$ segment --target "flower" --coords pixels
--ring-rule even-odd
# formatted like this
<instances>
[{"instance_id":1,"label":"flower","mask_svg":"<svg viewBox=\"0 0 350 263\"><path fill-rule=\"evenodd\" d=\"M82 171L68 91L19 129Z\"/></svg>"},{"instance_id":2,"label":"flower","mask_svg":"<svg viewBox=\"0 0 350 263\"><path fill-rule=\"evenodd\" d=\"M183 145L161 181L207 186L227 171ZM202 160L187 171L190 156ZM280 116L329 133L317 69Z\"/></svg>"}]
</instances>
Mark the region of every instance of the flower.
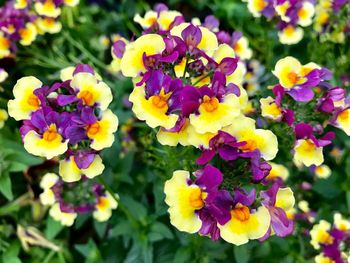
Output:
<instances>
[{"instance_id":1,"label":"flower","mask_svg":"<svg viewBox=\"0 0 350 263\"><path fill-rule=\"evenodd\" d=\"M14 100L9 100L8 105L9 115L17 120L16 121L29 119L31 114L35 111L39 109L41 103L37 95L35 95L34 91L42 87L42 82L36 78L32 76L28 77L24 77L18 80L16 84L13 89Z\"/></svg>"},{"instance_id":2,"label":"flower","mask_svg":"<svg viewBox=\"0 0 350 263\"><path fill-rule=\"evenodd\" d=\"M112 210L117 208L118 204L118 203L108 191L105 196L100 196L95 207L95 211L93 213L93 217L98 221L102 222L106 221L111 217L112 211ZM119 198L117 194L114 195L118 198Z\"/></svg>"},{"instance_id":3,"label":"flower","mask_svg":"<svg viewBox=\"0 0 350 263\"><path fill-rule=\"evenodd\" d=\"M65 226L72 226L77 216L77 213L63 212L62 211L58 203L55 203L50 209L49 213L52 218L60 223Z\"/></svg>"},{"instance_id":4,"label":"flower","mask_svg":"<svg viewBox=\"0 0 350 263\"><path fill-rule=\"evenodd\" d=\"M238 191L235 191L235 199L233 208L230 212L230 219L227 223L222 225L218 224L220 231L221 237L226 241L233 244L237 245L241 245L247 243L251 239L258 239L264 236L270 226L270 215L267 208L261 206L256 209L250 209L249 207L255 199L255 192L253 191L248 195L246 196Z\"/></svg>"},{"instance_id":5,"label":"flower","mask_svg":"<svg viewBox=\"0 0 350 263\"><path fill-rule=\"evenodd\" d=\"M329 233L327 232L329 231L331 227L330 223L324 220L320 220L319 224L314 225L311 231L310 230L311 240L311 244L315 249L319 249L320 248L320 244L332 244L333 240L333 239Z\"/></svg>"},{"instance_id":6,"label":"flower","mask_svg":"<svg viewBox=\"0 0 350 263\"><path fill-rule=\"evenodd\" d=\"M0 109L0 129L4 127L5 122L8 118L8 114L6 110L2 109Z\"/></svg>"},{"instance_id":7,"label":"flower","mask_svg":"<svg viewBox=\"0 0 350 263\"><path fill-rule=\"evenodd\" d=\"M80 168L78 167L77 163L76 163L73 155L68 158L69 159L62 160L60 161L59 166L59 173L63 180L63 181L68 182L72 182L80 180L83 175L84 175L89 178L92 178L102 173L104 169L104 164L103 166L102 160L100 156L96 154L96 155L93 156L93 160L86 166L88 167ZM82 155L86 158L85 154Z\"/></svg>"},{"instance_id":8,"label":"flower","mask_svg":"<svg viewBox=\"0 0 350 263\"><path fill-rule=\"evenodd\" d=\"M56 184L59 178L59 177L57 174L53 173L46 173L42 178L40 183L40 187L43 189L43 193L41 193L39 197L42 204L45 205L53 205L55 202L55 198L54 193L51 188Z\"/></svg>"}]
</instances>

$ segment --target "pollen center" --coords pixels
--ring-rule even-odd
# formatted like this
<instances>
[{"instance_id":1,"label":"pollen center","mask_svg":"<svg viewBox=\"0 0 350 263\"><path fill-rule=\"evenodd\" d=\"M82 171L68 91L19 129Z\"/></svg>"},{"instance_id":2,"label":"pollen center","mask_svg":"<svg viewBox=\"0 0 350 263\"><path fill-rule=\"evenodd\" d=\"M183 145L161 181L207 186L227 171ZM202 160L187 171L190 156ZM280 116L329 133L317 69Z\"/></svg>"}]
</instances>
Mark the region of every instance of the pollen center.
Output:
<instances>
[{"instance_id":1,"label":"pollen center","mask_svg":"<svg viewBox=\"0 0 350 263\"><path fill-rule=\"evenodd\" d=\"M3 37L0 36L0 49L8 49L10 46L10 42L7 38Z\"/></svg>"},{"instance_id":2,"label":"pollen center","mask_svg":"<svg viewBox=\"0 0 350 263\"><path fill-rule=\"evenodd\" d=\"M28 97L27 102L28 104L34 107L38 108L40 104L40 100L39 99L36 95L32 94Z\"/></svg>"},{"instance_id":3,"label":"pollen center","mask_svg":"<svg viewBox=\"0 0 350 263\"><path fill-rule=\"evenodd\" d=\"M250 211L248 207L243 205L239 203L238 203L235 208L231 210L231 216L242 222L247 221L250 217Z\"/></svg>"},{"instance_id":4,"label":"pollen center","mask_svg":"<svg viewBox=\"0 0 350 263\"><path fill-rule=\"evenodd\" d=\"M98 209L106 209L108 206L108 199L104 197L100 197L98 202L96 206L97 206Z\"/></svg>"},{"instance_id":5,"label":"pollen center","mask_svg":"<svg viewBox=\"0 0 350 263\"><path fill-rule=\"evenodd\" d=\"M350 115L349 117L349 111L347 110L343 111L338 115L338 117L341 121L345 121L349 119Z\"/></svg>"},{"instance_id":6,"label":"pollen center","mask_svg":"<svg viewBox=\"0 0 350 263\"><path fill-rule=\"evenodd\" d=\"M57 132L56 126L55 124L51 124L48 129L44 132L43 137L44 140L50 142L56 139L59 134Z\"/></svg>"},{"instance_id":7,"label":"pollen center","mask_svg":"<svg viewBox=\"0 0 350 263\"><path fill-rule=\"evenodd\" d=\"M245 145L238 147L243 151L255 151L253 150L257 149L257 144L255 140L246 140L246 144Z\"/></svg>"},{"instance_id":8,"label":"pollen center","mask_svg":"<svg viewBox=\"0 0 350 263\"><path fill-rule=\"evenodd\" d=\"M204 206L204 202L202 196L202 192L200 188L198 187L192 190L189 197L189 202L192 207L196 209L199 209L203 207Z\"/></svg>"},{"instance_id":9,"label":"pollen center","mask_svg":"<svg viewBox=\"0 0 350 263\"><path fill-rule=\"evenodd\" d=\"M88 137L92 137L98 133L100 129L100 125L99 122L95 122L94 124L88 125L87 130L87 135Z\"/></svg>"},{"instance_id":10,"label":"pollen center","mask_svg":"<svg viewBox=\"0 0 350 263\"><path fill-rule=\"evenodd\" d=\"M153 105L158 108L161 109L168 106L168 103L167 103L172 93L171 92L165 93L164 89L162 88L159 94L154 96L150 97L150 99Z\"/></svg>"},{"instance_id":11,"label":"pollen center","mask_svg":"<svg viewBox=\"0 0 350 263\"><path fill-rule=\"evenodd\" d=\"M79 92L77 96L78 98L82 99L84 104L90 106L92 106L94 103L94 99L93 94L89 91L86 90Z\"/></svg>"},{"instance_id":12,"label":"pollen center","mask_svg":"<svg viewBox=\"0 0 350 263\"><path fill-rule=\"evenodd\" d=\"M209 96L205 95L203 99L203 101L201 105L203 105L204 109L208 112L212 112L216 110L218 108L219 104L219 100L215 97L210 98Z\"/></svg>"},{"instance_id":13,"label":"pollen center","mask_svg":"<svg viewBox=\"0 0 350 263\"><path fill-rule=\"evenodd\" d=\"M298 75L294 72L292 72L288 73L288 77L287 75L289 81L293 84L296 84L297 83L299 79Z\"/></svg>"}]
</instances>

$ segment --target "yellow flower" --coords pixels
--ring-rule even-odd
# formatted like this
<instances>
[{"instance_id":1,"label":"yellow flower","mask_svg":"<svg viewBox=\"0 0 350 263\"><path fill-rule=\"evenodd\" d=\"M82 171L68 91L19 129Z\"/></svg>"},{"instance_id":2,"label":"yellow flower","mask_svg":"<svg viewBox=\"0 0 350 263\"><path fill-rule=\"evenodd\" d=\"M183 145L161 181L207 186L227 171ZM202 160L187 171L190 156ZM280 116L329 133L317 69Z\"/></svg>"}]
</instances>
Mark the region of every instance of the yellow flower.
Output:
<instances>
[{"instance_id":1,"label":"yellow flower","mask_svg":"<svg viewBox=\"0 0 350 263\"><path fill-rule=\"evenodd\" d=\"M79 0L63 0L64 4L70 7L73 7L79 4Z\"/></svg>"},{"instance_id":2,"label":"yellow flower","mask_svg":"<svg viewBox=\"0 0 350 263\"><path fill-rule=\"evenodd\" d=\"M314 172L317 177L320 178L324 179L328 178L331 174L331 169L326 165L322 165L315 167L315 168Z\"/></svg>"},{"instance_id":3,"label":"yellow flower","mask_svg":"<svg viewBox=\"0 0 350 263\"><path fill-rule=\"evenodd\" d=\"M246 243L250 240L262 238L268 230L270 226L270 215L267 209L263 206L259 207L256 211L252 213L249 208L238 203L235 208L231 209L231 219L224 225L217 224L220 230L220 234L222 238L226 241L235 245L241 245Z\"/></svg>"},{"instance_id":4,"label":"yellow flower","mask_svg":"<svg viewBox=\"0 0 350 263\"><path fill-rule=\"evenodd\" d=\"M216 35L208 29L204 27L200 26L199 27L200 31L201 29L202 36L201 40L198 45L197 47L205 52L209 55L212 55L214 51L218 48L218 41ZM183 30L189 26L189 23L182 23L172 28L170 32L171 35L176 36L182 38L181 34Z\"/></svg>"},{"instance_id":5,"label":"yellow flower","mask_svg":"<svg viewBox=\"0 0 350 263\"><path fill-rule=\"evenodd\" d=\"M171 24L175 19L177 17L182 15L180 12L171 10L164 10L160 12L157 21L161 30L169 30Z\"/></svg>"},{"instance_id":6,"label":"yellow flower","mask_svg":"<svg viewBox=\"0 0 350 263\"><path fill-rule=\"evenodd\" d=\"M128 44L125 49L125 52L121 60L121 65L122 74L127 77L136 77L138 74L146 71L143 61L143 54L148 56L162 53L165 48L165 44L162 37L157 34L145 34L140 37L134 42Z\"/></svg>"},{"instance_id":7,"label":"yellow flower","mask_svg":"<svg viewBox=\"0 0 350 263\"><path fill-rule=\"evenodd\" d=\"M269 118L275 120L280 120L282 117L282 112L281 108L277 105L274 99L270 96L266 97L268 98L264 98L260 99L261 111L262 111L261 115L264 117Z\"/></svg>"},{"instance_id":8,"label":"yellow flower","mask_svg":"<svg viewBox=\"0 0 350 263\"><path fill-rule=\"evenodd\" d=\"M15 4L14 5L15 9L23 9L27 7L28 5L28 4L27 0L16 0Z\"/></svg>"},{"instance_id":9,"label":"yellow flower","mask_svg":"<svg viewBox=\"0 0 350 263\"><path fill-rule=\"evenodd\" d=\"M4 127L5 122L8 118L8 115L6 110L2 109L0 109L0 129Z\"/></svg>"},{"instance_id":10,"label":"yellow flower","mask_svg":"<svg viewBox=\"0 0 350 263\"><path fill-rule=\"evenodd\" d=\"M324 160L323 155L323 147L317 147L312 140L308 139L301 139L299 140L298 140L294 148L295 151L294 156L295 161L299 162L303 164L308 167L312 165L314 165L318 166L322 164Z\"/></svg>"},{"instance_id":11,"label":"yellow flower","mask_svg":"<svg viewBox=\"0 0 350 263\"><path fill-rule=\"evenodd\" d=\"M77 216L77 213L68 213L62 212L58 203L55 203L51 208L49 212L50 216L55 220L61 223L62 225L67 226L72 226Z\"/></svg>"},{"instance_id":12,"label":"yellow flower","mask_svg":"<svg viewBox=\"0 0 350 263\"><path fill-rule=\"evenodd\" d=\"M290 211L294 207L295 201L294 195L291 189L289 187L287 188L279 188L279 189L276 195L276 201L275 206L281 208L286 211Z\"/></svg>"},{"instance_id":13,"label":"yellow flower","mask_svg":"<svg viewBox=\"0 0 350 263\"><path fill-rule=\"evenodd\" d=\"M310 212L309 203L307 201L303 200L299 202L298 203L298 207L302 212L306 213Z\"/></svg>"},{"instance_id":14,"label":"yellow flower","mask_svg":"<svg viewBox=\"0 0 350 263\"><path fill-rule=\"evenodd\" d=\"M244 141L248 142L245 145L241 146L241 150L246 151L252 151L258 149L265 160L272 160L276 155L278 151L278 143L276 135L272 131L268 130L258 129L255 128L255 121L251 119L246 117L242 117L242 118L235 122L231 125L224 128L223 130L229 133L233 136L237 138L238 141Z\"/></svg>"},{"instance_id":15,"label":"yellow flower","mask_svg":"<svg viewBox=\"0 0 350 263\"><path fill-rule=\"evenodd\" d=\"M106 221L110 218L112 214L112 210L117 208L118 204L118 203L109 192L106 192L106 195L100 197L96 206L95 207L95 211L93 212L93 216L97 221L102 222ZM119 196L116 194L114 194L117 198L118 200Z\"/></svg>"},{"instance_id":16,"label":"yellow flower","mask_svg":"<svg viewBox=\"0 0 350 263\"><path fill-rule=\"evenodd\" d=\"M215 97L204 96L203 100L198 110L199 114L197 115L193 113L189 117L191 125L195 128L196 132L203 134L206 133L215 133L222 128L233 123L234 118L240 114L240 106L239 101L237 96L233 94L229 94L225 96L223 101L221 102Z\"/></svg>"},{"instance_id":17,"label":"yellow flower","mask_svg":"<svg viewBox=\"0 0 350 263\"><path fill-rule=\"evenodd\" d=\"M309 64L305 65L306 67L306 71L305 69L299 61L293 57L289 56L279 60L276 64L273 73L279 80L280 85L281 85L287 90L291 89L292 88L297 85L303 84L307 80L305 77L307 74L310 67Z\"/></svg>"},{"instance_id":18,"label":"yellow flower","mask_svg":"<svg viewBox=\"0 0 350 263\"><path fill-rule=\"evenodd\" d=\"M346 109L339 113L336 120L336 126L343 130L349 137L350 135L350 109Z\"/></svg>"},{"instance_id":19,"label":"yellow flower","mask_svg":"<svg viewBox=\"0 0 350 263\"><path fill-rule=\"evenodd\" d=\"M282 21L289 22L290 20L290 19L287 15L286 17L286 13L290 6L290 3L287 1L282 4L276 6L275 9L277 13L281 18Z\"/></svg>"},{"instance_id":20,"label":"yellow flower","mask_svg":"<svg viewBox=\"0 0 350 263\"><path fill-rule=\"evenodd\" d=\"M168 101L171 96L171 92L167 93L166 94L163 88L158 95L154 95L146 99L145 96L146 96L144 87L138 87L136 85L133 91L129 97L129 101L133 103L132 109L138 119L146 121L147 125L151 127L151 128L155 128L159 126L163 127L167 129L174 127L178 119L178 115L174 114L167 114L168 110Z\"/></svg>"},{"instance_id":21,"label":"yellow flower","mask_svg":"<svg viewBox=\"0 0 350 263\"><path fill-rule=\"evenodd\" d=\"M47 32L51 34L58 33L62 28L62 24L58 21L57 21L53 18L45 17L47 18L39 18L35 21L36 25L38 27L38 31L41 35L42 34Z\"/></svg>"},{"instance_id":22,"label":"yellow flower","mask_svg":"<svg viewBox=\"0 0 350 263\"><path fill-rule=\"evenodd\" d=\"M57 156L62 154L67 151L68 147L68 140L63 141L63 138L58 132L55 124L51 124L48 128L43 135L39 135L33 130L29 131L24 137L23 140L24 144L24 148L30 153L37 156L44 157L50 159Z\"/></svg>"},{"instance_id":23,"label":"yellow flower","mask_svg":"<svg viewBox=\"0 0 350 263\"><path fill-rule=\"evenodd\" d=\"M103 173L104 167L101 157L97 154L96 154L93 161L92 162L87 168L83 169L79 169L75 161L74 160L74 156L70 156L70 158L69 159L61 160L59 164L59 174L65 182L72 182L77 181L81 179L82 175L86 175L86 177L91 178L93 178Z\"/></svg>"},{"instance_id":24,"label":"yellow flower","mask_svg":"<svg viewBox=\"0 0 350 263\"><path fill-rule=\"evenodd\" d=\"M307 1L304 1L302 7L298 10L297 14L299 19L298 22L298 24L304 27L308 26L312 24L312 17L313 17L315 13L315 9L313 4Z\"/></svg>"},{"instance_id":25,"label":"yellow flower","mask_svg":"<svg viewBox=\"0 0 350 263\"><path fill-rule=\"evenodd\" d=\"M188 143L193 146L197 148L202 147L207 148L205 149L209 148L209 143L212 138L216 135L217 135L217 132L213 133L209 132L205 133L198 133L192 125L190 124L187 129L188 137Z\"/></svg>"},{"instance_id":26,"label":"yellow flower","mask_svg":"<svg viewBox=\"0 0 350 263\"><path fill-rule=\"evenodd\" d=\"M163 145L174 146L178 145L179 143L183 146L187 146L190 145L189 142L188 135L189 137L188 131L189 123L188 118L185 123L181 129L177 132L170 132L160 128L157 134L157 139L159 143Z\"/></svg>"},{"instance_id":27,"label":"yellow flower","mask_svg":"<svg viewBox=\"0 0 350 263\"><path fill-rule=\"evenodd\" d=\"M264 0L248 0L248 8L250 12L251 12L254 17L260 17L261 15L261 11L269 4Z\"/></svg>"},{"instance_id":28,"label":"yellow flower","mask_svg":"<svg viewBox=\"0 0 350 263\"><path fill-rule=\"evenodd\" d=\"M102 116L100 120L96 121L94 124L88 125L87 130L87 135L92 141L90 147L95 150L99 151L105 148L111 147L114 141L114 132L116 132L118 127L118 120L117 116L113 114L112 110L107 109L107 110L101 113Z\"/></svg>"},{"instance_id":29,"label":"yellow flower","mask_svg":"<svg viewBox=\"0 0 350 263\"><path fill-rule=\"evenodd\" d=\"M11 43L9 39L5 37L3 32L1 30L0 33L0 58L2 58L6 57L10 55L10 49Z\"/></svg>"},{"instance_id":30,"label":"yellow flower","mask_svg":"<svg viewBox=\"0 0 350 263\"><path fill-rule=\"evenodd\" d=\"M77 97L82 99L84 105L93 106L96 102L102 110L106 110L108 106L111 102L113 98L111 91L107 84L102 81L98 80L97 76L86 72L79 72L72 77L71 84L72 89L78 90Z\"/></svg>"},{"instance_id":31,"label":"yellow flower","mask_svg":"<svg viewBox=\"0 0 350 263\"><path fill-rule=\"evenodd\" d=\"M13 93L15 98L13 100L9 100L8 105L8 111L10 116L14 118L18 121L28 119L30 118L30 114L38 109L40 105L40 101L34 93L34 91L42 86L42 82L34 77L30 76L28 77L24 77L18 80L16 84L13 89Z\"/></svg>"},{"instance_id":32,"label":"yellow flower","mask_svg":"<svg viewBox=\"0 0 350 263\"><path fill-rule=\"evenodd\" d=\"M201 220L200 220L195 211L203 207L205 202L203 201L204 195L199 187L195 185L188 185L187 181L190 177L189 171L178 170L173 173L173 177L165 182L164 192L166 196L165 201L169 207L168 211L170 215L170 221L172 225L173 225L181 231L192 233L198 232L202 224Z\"/></svg>"},{"instance_id":33,"label":"yellow flower","mask_svg":"<svg viewBox=\"0 0 350 263\"><path fill-rule=\"evenodd\" d=\"M315 263L335 263L335 261L330 258L323 255L324 254L320 254L316 256L315 259Z\"/></svg>"},{"instance_id":34,"label":"yellow flower","mask_svg":"<svg viewBox=\"0 0 350 263\"><path fill-rule=\"evenodd\" d=\"M249 47L249 43L247 38L243 36L234 44L233 48L235 52L240 58L244 60L249 59L252 57L252 51Z\"/></svg>"},{"instance_id":35,"label":"yellow flower","mask_svg":"<svg viewBox=\"0 0 350 263\"><path fill-rule=\"evenodd\" d=\"M57 7L56 6L53 0L47 0L43 3L38 1L37 0L34 6L37 13L42 16L50 17L54 18L58 17L61 13L61 9Z\"/></svg>"},{"instance_id":36,"label":"yellow flower","mask_svg":"<svg viewBox=\"0 0 350 263\"><path fill-rule=\"evenodd\" d=\"M27 46L31 44L36 38L37 34L37 30L34 24L32 23L27 23L25 27L19 30L19 34L21 38L22 39L18 42L24 46Z\"/></svg>"},{"instance_id":37,"label":"yellow flower","mask_svg":"<svg viewBox=\"0 0 350 263\"><path fill-rule=\"evenodd\" d=\"M299 27L295 27L291 25L286 26L283 30L278 32L279 41L283 44L285 44L289 45L298 43L303 37L303 33L304 35L303 29Z\"/></svg>"},{"instance_id":38,"label":"yellow flower","mask_svg":"<svg viewBox=\"0 0 350 263\"><path fill-rule=\"evenodd\" d=\"M350 230L350 221L343 218L343 216L339 213L335 213L334 216L334 224L336 228L342 231L346 231Z\"/></svg>"},{"instance_id":39,"label":"yellow flower","mask_svg":"<svg viewBox=\"0 0 350 263\"><path fill-rule=\"evenodd\" d=\"M158 18L157 12L153 11L154 10L150 10L145 13L144 17L141 17L140 14L137 14L135 15L133 21L141 25L142 28L146 29L150 27L155 23L157 22L157 18Z\"/></svg>"},{"instance_id":40,"label":"yellow flower","mask_svg":"<svg viewBox=\"0 0 350 263\"><path fill-rule=\"evenodd\" d=\"M269 173L269 174L266 178L266 179L271 180L278 177L282 179L284 182L289 176L289 172L287 168L283 165L274 163L273 162L269 162L272 168Z\"/></svg>"},{"instance_id":41,"label":"yellow flower","mask_svg":"<svg viewBox=\"0 0 350 263\"><path fill-rule=\"evenodd\" d=\"M333 238L329 233L328 231L332 228L331 227L330 223L324 220L320 220L319 224L314 225L311 231L310 232L311 240L311 244L315 249L319 249L320 248L320 244L332 244L333 242Z\"/></svg>"},{"instance_id":42,"label":"yellow flower","mask_svg":"<svg viewBox=\"0 0 350 263\"><path fill-rule=\"evenodd\" d=\"M42 204L45 205L53 205L55 202L55 198L54 193L51 189L51 187L55 185L59 178L55 173L46 173L43 177L40 182L40 186L43 190L43 194L42 192L39 197Z\"/></svg>"}]
</instances>

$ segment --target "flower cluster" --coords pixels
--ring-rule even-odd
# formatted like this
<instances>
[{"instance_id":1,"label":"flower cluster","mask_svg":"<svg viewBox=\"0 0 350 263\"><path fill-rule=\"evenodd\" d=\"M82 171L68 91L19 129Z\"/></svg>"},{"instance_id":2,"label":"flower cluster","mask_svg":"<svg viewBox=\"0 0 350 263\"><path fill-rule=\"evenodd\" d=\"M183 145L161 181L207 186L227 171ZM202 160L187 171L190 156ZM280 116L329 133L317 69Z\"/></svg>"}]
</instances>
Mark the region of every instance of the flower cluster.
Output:
<instances>
[{"instance_id":1,"label":"flower cluster","mask_svg":"<svg viewBox=\"0 0 350 263\"><path fill-rule=\"evenodd\" d=\"M170 11L163 5L157 5L154 11L147 12L143 18L138 15L133 19L144 28L144 34L132 42L119 41L115 46L120 55L120 68L123 75L133 78L134 88L128 99L133 103L132 108L137 118L144 121L152 128L160 127L157 136L158 141L164 145L175 146L179 144L184 146L191 145L199 148L202 152L196 163L202 166L191 178L189 171L179 170L174 172L172 178L165 183L166 202L169 206L170 221L179 230L208 236L215 240L221 238L238 246L252 239L266 240L271 234L285 236L293 233L294 225L286 214L294 206L294 196L290 188L283 187L283 180L278 180L271 171L272 166L267 162L275 158L278 150L277 138L271 131L257 128L254 120L243 115L248 103L248 95L243 86L246 70L244 59L250 58L252 54L247 41L239 31L231 35L223 31L219 31L219 22L212 16L207 17L203 23L194 18L191 23L185 23L182 15L175 11ZM251 65L250 75L258 75L259 64ZM219 170L216 161L219 157L224 164ZM275 172L283 169L275 163ZM250 80L253 85L258 80Z\"/></svg>"},{"instance_id":2,"label":"flower cluster","mask_svg":"<svg viewBox=\"0 0 350 263\"><path fill-rule=\"evenodd\" d=\"M282 44L295 44L299 42L303 37L304 33L302 27L306 27L312 24L312 20L315 13L315 6L314 1L304 0L280 0L276 1L270 0L246 0L247 2L248 8L254 17L258 17L263 16L269 19L275 18L277 21L278 35L279 39Z\"/></svg>"},{"instance_id":3,"label":"flower cluster","mask_svg":"<svg viewBox=\"0 0 350 263\"><path fill-rule=\"evenodd\" d=\"M333 225L326 221L322 220L317 224L315 224L310 232L311 240L311 245L316 249L321 251L321 253L315 257L315 263L322 263L326 262L333 263L341 263L348 262L349 255L350 237L350 221L343 218L343 216L339 213L335 213L334 216Z\"/></svg>"},{"instance_id":4,"label":"flower cluster","mask_svg":"<svg viewBox=\"0 0 350 263\"><path fill-rule=\"evenodd\" d=\"M96 182L92 182L85 177L81 181L72 183L66 183L57 175L53 173L46 173L39 184L43 191L40 195L40 200L43 205L51 207L49 213L52 218L66 226L71 226L74 222L78 214L92 212L94 218L98 221L102 222L108 220L112 214L112 210L117 208L118 204L116 200L119 196L115 194L114 198L110 193L105 191L104 187Z\"/></svg>"},{"instance_id":5,"label":"flower cluster","mask_svg":"<svg viewBox=\"0 0 350 263\"><path fill-rule=\"evenodd\" d=\"M316 9L314 21L314 29L317 33L321 35L321 40L329 40L342 43L350 34L350 20L343 21L338 15L341 12L345 12L344 17L349 17L350 13L349 8L344 7L350 0L319 0L316 6Z\"/></svg>"},{"instance_id":6,"label":"flower cluster","mask_svg":"<svg viewBox=\"0 0 350 263\"><path fill-rule=\"evenodd\" d=\"M63 180L67 182L78 181L83 175L89 178L99 175L105 170L99 153L103 149L111 146L114 141L114 134L118 127L118 119L108 107L113 98L110 88L102 81L100 76L88 65L79 64L75 67L70 67L61 71L61 82L57 82L51 86L43 85L41 81L32 76L19 79L13 89L14 99L8 102L9 115L18 121L23 119L23 124L20 130L25 149L31 154L49 159L59 156L59 173Z\"/></svg>"},{"instance_id":7,"label":"flower cluster","mask_svg":"<svg viewBox=\"0 0 350 263\"><path fill-rule=\"evenodd\" d=\"M350 117L349 100L346 96L346 89L332 86L327 80L331 79L332 75L329 70L314 63L310 63L303 65L296 59L292 57L287 57L278 61L273 72L274 75L279 79L279 83L273 87L274 98L270 96L260 100L262 116L271 120L287 123L293 130L295 138L295 142L293 154L296 164L302 164L308 167L322 165L324 160L323 153L323 148L331 143L335 134L331 132L324 133L325 126L330 125L342 129L348 136L350 133ZM315 170L321 172L320 167Z\"/></svg>"},{"instance_id":8,"label":"flower cluster","mask_svg":"<svg viewBox=\"0 0 350 263\"><path fill-rule=\"evenodd\" d=\"M11 55L16 52L16 43L18 42L22 45L26 46L31 44L36 38L38 34L43 34L48 33L52 34L60 31L62 27L61 23L57 19L61 12L61 7L65 5L66 6L72 7L78 4L80 0L39 0L35 1L29 0L17 0L15 1L8 1L4 6L0 8L0 59Z\"/></svg>"},{"instance_id":9,"label":"flower cluster","mask_svg":"<svg viewBox=\"0 0 350 263\"><path fill-rule=\"evenodd\" d=\"M218 31L218 21L212 16L206 18L202 25L197 25L197 20L192 23L185 23L182 15L175 11L170 11L163 5L157 5L155 11L148 11L143 19L138 15L134 18L145 30L143 35L134 41L127 44L122 39L114 44L114 54L121 59L119 65L124 76L132 77L135 86L129 98L133 105L132 109L138 119L143 120L152 128L160 127L157 137L161 144L174 146L178 144L208 147L209 140L217 134L219 130L232 124L242 117L241 110L246 107L248 98L246 92L242 86L245 66L238 56L249 57L251 52L247 44L247 40L238 32L232 35L222 31ZM173 16L173 20L169 20Z\"/></svg>"},{"instance_id":10,"label":"flower cluster","mask_svg":"<svg viewBox=\"0 0 350 263\"><path fill-rule=\"evenodd\" d=\"M292 233L294 229L293 221L288 216L289 211L290 212L294 205L295 200L291 189L282 187L279 183L275 182L266 190L261 190L258 195L255 188L248 192L238 185L248 179L242 174L231 174L228 172L223 175L220 170L209 164L203 168L194 172L194 179L190 178L190 172L181 170L175 171L172 178L166 182L164 190L166 197L165 202L170 206L169 211L171 223L180 230L192 233L199 232L200 235L205 235L210 237L214 240L218 240L220 237L226 241L236 245L244 244L253 239L265 240L272 234L283 237ZM236 182L231 189L232 183L227 182L231 180Z\"/></svg>"}]
</instances>

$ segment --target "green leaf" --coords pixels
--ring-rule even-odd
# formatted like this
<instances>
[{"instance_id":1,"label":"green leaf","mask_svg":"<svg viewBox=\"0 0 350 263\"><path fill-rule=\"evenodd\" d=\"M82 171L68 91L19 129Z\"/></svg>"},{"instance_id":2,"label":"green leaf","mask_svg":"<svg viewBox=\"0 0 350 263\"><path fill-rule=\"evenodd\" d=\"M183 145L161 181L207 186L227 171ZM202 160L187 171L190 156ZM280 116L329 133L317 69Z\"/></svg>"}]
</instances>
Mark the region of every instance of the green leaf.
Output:
<instances>
[{"instance_id":1,"label":"green leaf","mask_svg":"<svg viewBox=\"0 0 350 263\"><path fill-rule=\"evenodd\" d=\"M6 172L0 176L0 191L10 202L13 199L12 186L11 180L9 174Z\"/></svg>"},{"instance_id":2,"label":"green leaf","mask_svg":"<svg viewBox=\"0 0 350 263\"><path fill-rule=\"evenodd\" d=\"M86 258L86 260L85 262L89 263L102 262L102 258L100 253L95 243L92 239L90 239L87 244L81 245L75 245L75 249L80 253Z\"/></svg>"},{"instance_id":3,"label":"green leaf","mask_svg":"<svg viewBox=\"0 0 350 263\"><path fill-rule=\"evenodd\" d=\"M95 220L93 221L94 223L94 229L95 229L97 233L100 238L103 238L106 232L106 231L108 224L107 222L99 222Z\"/></svg>"},{"instance_id":4,"label":"green leaf","mask_svg":"<svg viewBox=\"0 0 350 263\"><path fill-rule=\"evenodd\" d=\"M236 262L242 263L246 263L249 262L250 256L250 252L247 245L242 245L240 246L235 246L234 249L234 255Z\"/></svg>"},{"instance_id":5,"label":"green leaf","mask_svg":"<svg viewBox=\"0 0 350 263\"><path fill-rule=\"evenodd\" d=\"M50 240L54 239L64 227L60 222L54 220L53 218L49 217L48 216L45 232L45 236Z\"/></svg>"},{"instance_id":6,"label":"green leaf","mask_svg":"<svg viewBox=\"0 0 350 263\"><path fill-rule=\"evenodd\" d=\"M172 233L168 227L164 224L159 222L155 222L151 227L151 231L149 235L149 239L152 241L156 241L160 240L164 238L169 239L173 239L174 237Z\"/></svg>"}]
</instances>

